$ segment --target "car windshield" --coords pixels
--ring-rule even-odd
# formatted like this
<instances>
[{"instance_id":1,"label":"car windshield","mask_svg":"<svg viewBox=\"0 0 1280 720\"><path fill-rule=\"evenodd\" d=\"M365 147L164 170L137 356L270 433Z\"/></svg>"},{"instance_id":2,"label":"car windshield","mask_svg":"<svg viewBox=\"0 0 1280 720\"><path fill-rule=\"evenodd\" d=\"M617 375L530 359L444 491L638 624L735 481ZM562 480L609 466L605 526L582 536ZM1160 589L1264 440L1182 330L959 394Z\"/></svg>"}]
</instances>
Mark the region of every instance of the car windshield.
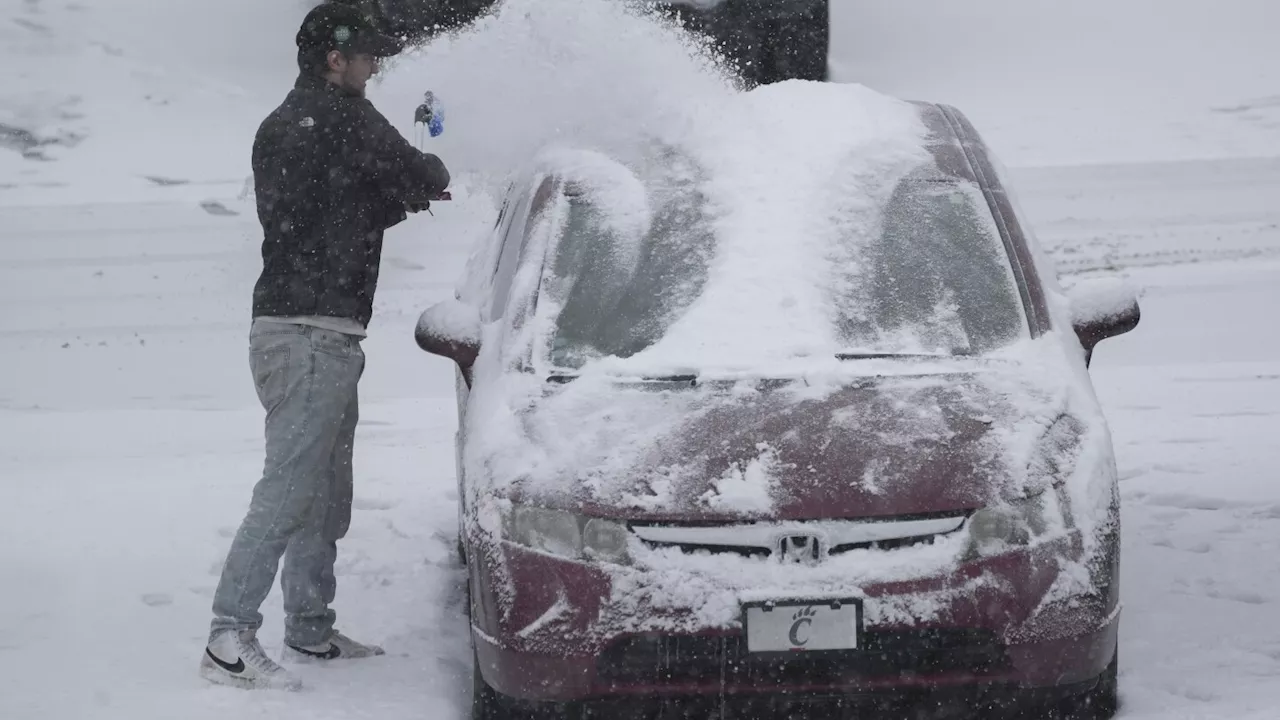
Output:
<instances>
[{"instance_id":1,"label":"car windshield","mask_svg":"<svg viewBox=\"0 0 1280 720\"><path fill-rule=\"evenodd\" d=\"M979 188L971 181L945 176L929 165L899 180L870 220L848 224L821 272L828 279L825 304L833 354L844 359L905 355L980 354L1007 345L1028 333L1016 282L1002 241ZM717 224L694 173L677 172L682 181L647 184L649 224L630 239L612 218L614 211L594 195L570 191L557 240L548 259L543 286L553 318L547 353L553 367L574 370L596 358L633 356L661 341L671 326L695 305L708 286L718 249Z\"/></svg>"}]
</instances>

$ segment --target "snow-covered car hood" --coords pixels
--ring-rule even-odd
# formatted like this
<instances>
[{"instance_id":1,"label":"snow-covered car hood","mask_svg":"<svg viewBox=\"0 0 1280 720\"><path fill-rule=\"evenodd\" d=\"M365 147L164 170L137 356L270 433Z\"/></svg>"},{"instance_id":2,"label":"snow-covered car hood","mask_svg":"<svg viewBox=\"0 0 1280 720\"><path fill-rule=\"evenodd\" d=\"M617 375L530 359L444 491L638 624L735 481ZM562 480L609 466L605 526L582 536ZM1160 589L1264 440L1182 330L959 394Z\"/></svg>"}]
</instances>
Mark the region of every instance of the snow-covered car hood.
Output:
<instances>
[{"instance_id":1,"label":"snow-covered car hood","mask_svg":"<svg viewBox=\"0 0 1280 720\"><path fill-rule=\"evenodd\" d=\"M1048 431L1062 426L1069 386L1037 379L1008 363L929 363L927 367L894 360L883 364L887 373L752 381L622 381L605 377L583 377L564 384L548 383L510 416L509 432L489 433L480 457L489 487L510 500L629 520L725 521L745 518L812 519L919 514L977 508L1040 489L1034 467L1067 468L1065 456L1077 454L1085 423L1071 418L1068 433Z\"/></svg>"}]
</instances>

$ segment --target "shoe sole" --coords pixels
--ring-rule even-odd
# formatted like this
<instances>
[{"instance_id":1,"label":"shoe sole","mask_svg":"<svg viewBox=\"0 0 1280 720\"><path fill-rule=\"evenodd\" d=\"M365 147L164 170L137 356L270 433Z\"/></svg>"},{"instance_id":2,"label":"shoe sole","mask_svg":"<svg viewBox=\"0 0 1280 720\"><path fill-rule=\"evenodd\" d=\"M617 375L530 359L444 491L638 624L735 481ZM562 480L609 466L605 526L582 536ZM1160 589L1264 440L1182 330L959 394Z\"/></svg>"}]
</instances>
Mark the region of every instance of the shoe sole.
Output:
<instances>
[{"instance_id":1,"label":"shoe sole","mask_svg":"<svg viewBox=\"0 0 1280 720\"><path fill-rule=\"evenodd\" d=\"M281 655L281 660L292 664L311 665L320 665L367 659L375 657L384 656L386 652L380 653L373 653L366 655L342 655L329 659L317 657L296 651L286 646Z\"/></svg>"},{"instance_id":2,"label":"shoe sole","mask_svg":"<svg viewBox=\"0 0 1280 720\"><path fill-rule=\"evenodd\" d=\"M302 688L301 682L297 679L286 682L259 682L251 678L239 677L229 673L205 658L200 662L199 674L203 679L214 684L248 690L276 690L297 691Z\"/></svg>"}]
</instances>

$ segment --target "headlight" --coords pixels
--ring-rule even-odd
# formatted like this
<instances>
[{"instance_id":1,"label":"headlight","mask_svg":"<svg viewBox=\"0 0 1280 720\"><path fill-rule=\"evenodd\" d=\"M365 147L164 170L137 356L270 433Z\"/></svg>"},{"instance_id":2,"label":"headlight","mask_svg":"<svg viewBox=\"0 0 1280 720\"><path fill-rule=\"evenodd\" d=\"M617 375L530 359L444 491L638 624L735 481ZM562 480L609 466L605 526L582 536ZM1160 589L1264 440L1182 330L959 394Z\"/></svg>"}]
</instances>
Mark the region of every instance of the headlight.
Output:
<instances>
[{"instance_id":1,"label":"headlight","mask_svg":"<svg viewBox=\"0 0 1280 720\"><path fill-rule=\"evenodd\" d=\"M1052 488L1034 496L1013 501L1006 504L983 508L974 513L969 521L970 547L966 554L969 559L994 556L1034 544L1048 537L1057 536L1067 531L1068 520L1064 508L1064 500L1060 495L1060 488Z\"/></svg>"},{"instance_id":2,"label":"headlight","mask_svg":"<svg viewBox=\"0 0 1280 720\"><path fill-rule=\"evenodd\" d=\"M1023 486L1028 496L1003 504L980 509L969 519L970 546L966 554L967 560L997 555L1034 544L1045 538L1064 534L1074 523L1064 483L1075 471L1075 465L1085 428L1081 420L1066 414L1056 417L1037 441L1026 471Z\"/></svg>"},{"instance_id":3,"label":"headlight","mask_svg":"<svg viewBox=\"0 0 1280 720\"><path fill-rule=\"evenodd\" d=\"M512 542L565 558L597 560L621 564L629 562L628 546L629 532L624 524L597 518L585 518L568 512L529 506L515 506L509 521L508 538Z\"/></svg>"}]
</instances>

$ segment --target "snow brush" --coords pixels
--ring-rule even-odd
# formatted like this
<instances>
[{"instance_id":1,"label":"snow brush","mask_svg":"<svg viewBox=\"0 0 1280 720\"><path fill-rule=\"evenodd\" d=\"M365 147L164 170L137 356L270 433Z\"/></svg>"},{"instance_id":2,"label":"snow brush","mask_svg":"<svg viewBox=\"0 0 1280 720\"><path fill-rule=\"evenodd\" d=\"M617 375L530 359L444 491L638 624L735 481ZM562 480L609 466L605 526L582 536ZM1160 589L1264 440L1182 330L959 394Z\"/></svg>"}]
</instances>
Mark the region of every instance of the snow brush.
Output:
<instances>
[{"instance_id":1,"label":"snow brush","mask_svg":"<svg viewBox=\"0 0 1280 720\"><path fill-rule=\"evenodd\" d=\"M432 91L427 91L424 95L424 101L415 109L414 121L419 149L422 150L427 134L431 137L438 137L444 132L444 108L442 104Z\"/></svg>"},{"instance_id":2,"label":"snow brush","mask_svg":"<svg viewBox=\"0 0 1280 720\"><path fill-rule=\"evenodd\" d=\"M428 135L433 138L441 135L444 130L444 106L433 92L428 91L424 93L424 101L415 109L414 121L417 146L420 151L424 151L425 140ZM443 191L435 200L451 200L451 192ZM428 206L427 211L431 213Z\"/></svg>"}]
</instances>

